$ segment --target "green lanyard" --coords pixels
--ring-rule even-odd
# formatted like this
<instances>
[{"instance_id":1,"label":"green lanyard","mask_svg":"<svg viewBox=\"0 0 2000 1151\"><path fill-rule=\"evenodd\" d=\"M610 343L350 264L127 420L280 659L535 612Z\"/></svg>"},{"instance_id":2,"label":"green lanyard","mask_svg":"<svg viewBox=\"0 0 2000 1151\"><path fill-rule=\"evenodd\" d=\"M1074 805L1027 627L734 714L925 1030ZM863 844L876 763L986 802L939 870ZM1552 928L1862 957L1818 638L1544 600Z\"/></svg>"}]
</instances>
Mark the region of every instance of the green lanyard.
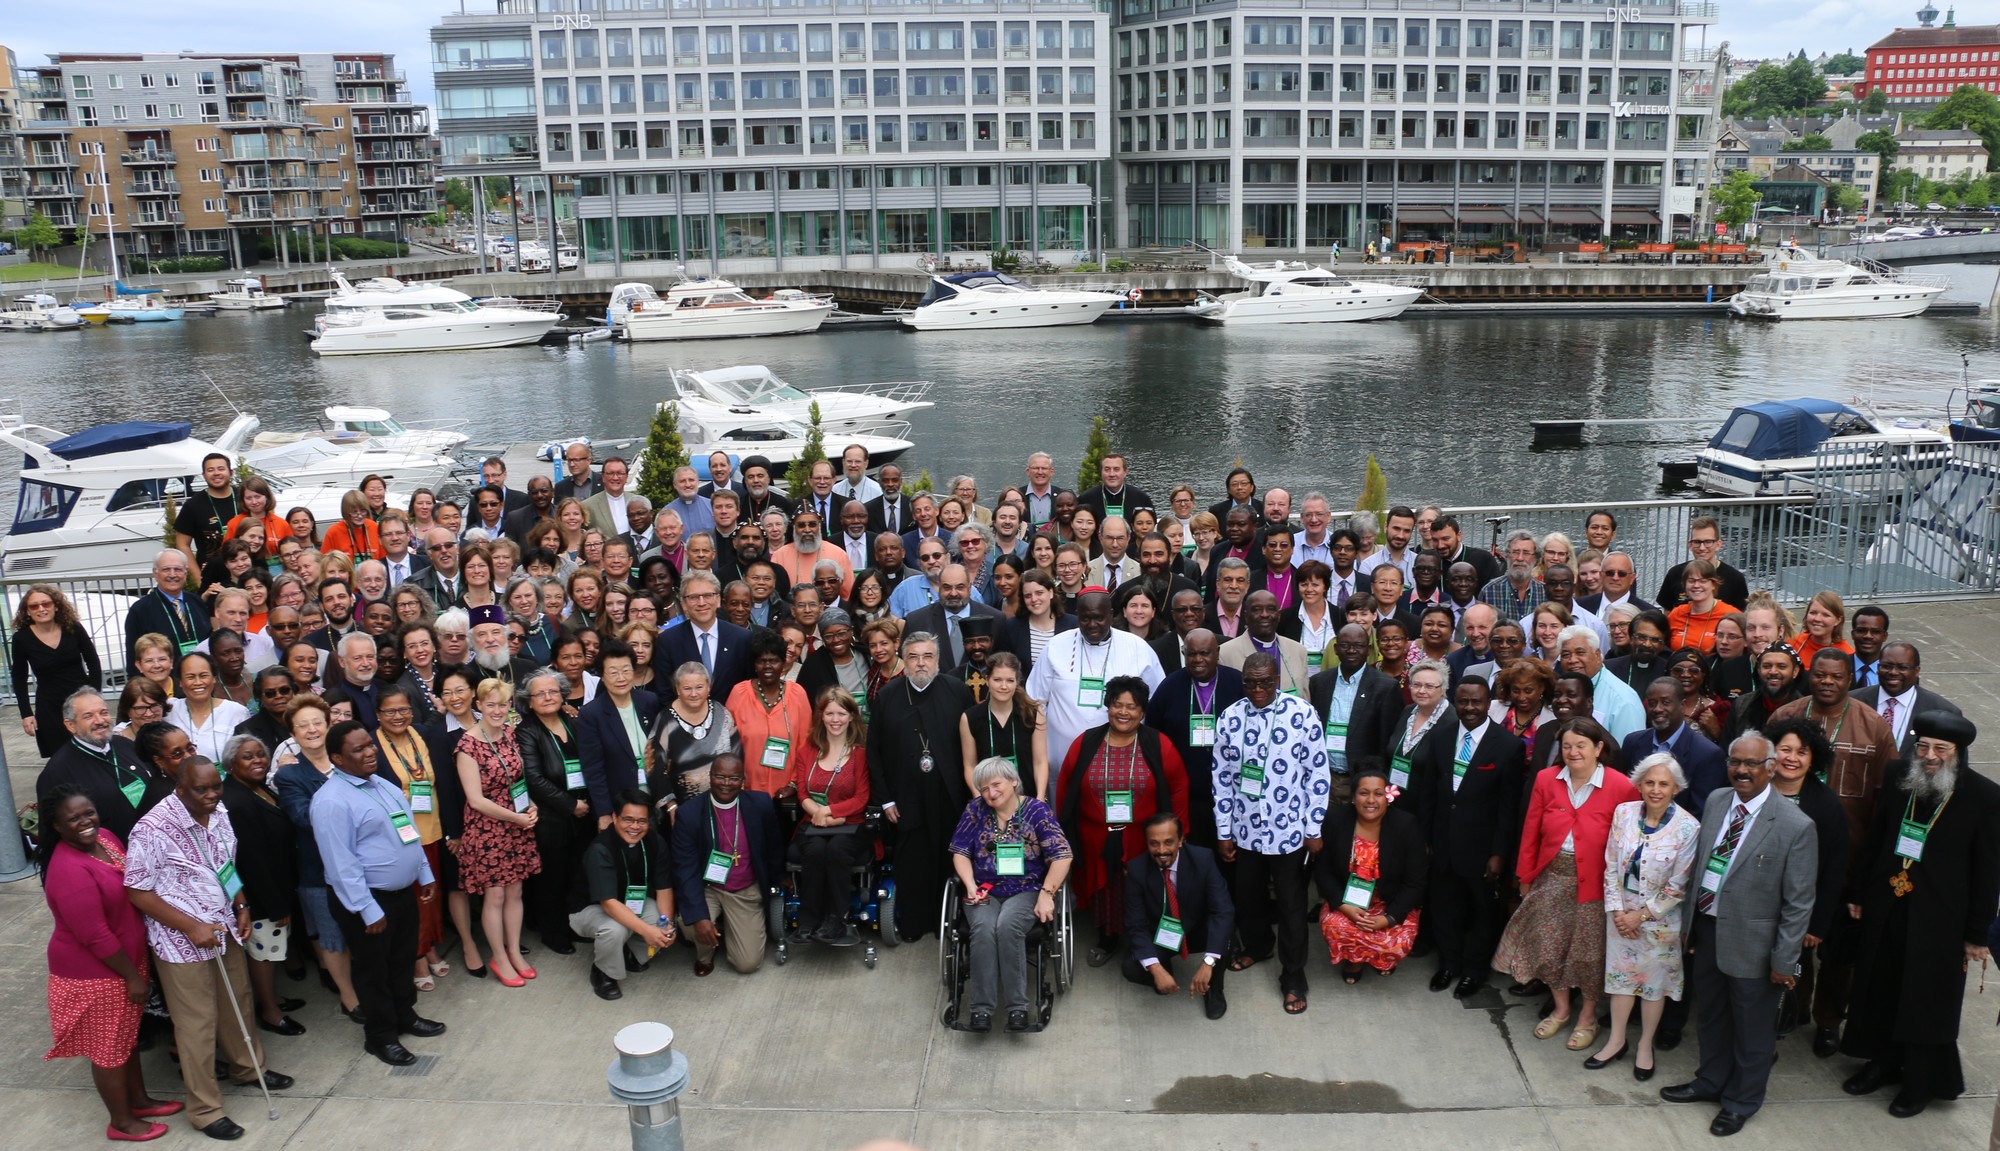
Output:
<instances>
[{"instance_id":1,"label":"green lanyard","mask_svg":"<svg viewBox=\"0 0 2000 1151\"><path fill-rule=\"evenodd\" d=\"M1838 720L1827 734L1829 745L1837 744L1838 737L1846 719L1851 705L1851 701L1844 705ZM1814 711L1815 702L1809 699L1805 710L1806 718L1811 719L1822 719L1823 717L1815 716Z\"/></svg>"},{"instance_id":2,"label":"green lanyard","mask_svg":"<svg viewBox=\"0 0 2000 1151\"><path fill-rule=\"evenodd\" d=\"M818 763L814 763L809 770L807 780L807 792L815 801L823 806L828 806L828 797L832 787L845 766L845 757L831 771L824 787L816 791L810 788L811 773L822 769Z\"/></svg>"},{"instance_id":3,"label":"green lanyard","mask_svg":"<svg viewBox=\"0 0 2000 1151\"><path fill-rule=\"evenodd\" d=\"M989 755L1006 759L1019 770L1018 736L1013 732L1010 714L1010 723L1002 725L996 730L993 719L990 703L986 709L986 716L989 738ZM1010 734L1010 751L1003 754L998 747L997 730L1008 730Z\"/></svg>"},{"instance_id":4,"label":"green lanyard","mask_svg":"<svg viewBox=\"0 0 2000 1151\"><path fill-rule=\"evenodd\" d=\"M114 755L102 754L72 736L72 743L86 755L107 765L112 769L115 786L136 811L146 790L146 782L143 777L119 764Z\"/></svg>"}]
</instances>

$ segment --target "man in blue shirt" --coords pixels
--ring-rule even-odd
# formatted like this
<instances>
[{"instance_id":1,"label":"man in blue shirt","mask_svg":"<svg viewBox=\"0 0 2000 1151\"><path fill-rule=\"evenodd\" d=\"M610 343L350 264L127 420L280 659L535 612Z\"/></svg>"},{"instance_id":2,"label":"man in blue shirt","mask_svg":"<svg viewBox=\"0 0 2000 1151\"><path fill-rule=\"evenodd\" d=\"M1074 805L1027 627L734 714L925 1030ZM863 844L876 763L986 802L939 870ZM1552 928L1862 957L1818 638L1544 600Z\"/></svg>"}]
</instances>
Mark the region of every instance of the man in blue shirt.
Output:
<instances>
[{"instance_id":1,"label":"man in blue shirt","mask_svg":"<svg viewBox=\"0 0 2000 1151\"><path fill-rule=\"evenodd\" d=\"M416 1015L416 991L408 973L417 950L419 902L435 902L439 893L409 807L398 784L377 777L378 750L367 729L354 720L335 724L327 739L337 773L311 800L311 825L324 864L334 915L350 948L353 983L363 1016L365 1051L393 1067L414 1063L417 1057L399 1043L400 1035L431 1037L443 1034L446 1025Z\"/></svg>"}]
</instances>

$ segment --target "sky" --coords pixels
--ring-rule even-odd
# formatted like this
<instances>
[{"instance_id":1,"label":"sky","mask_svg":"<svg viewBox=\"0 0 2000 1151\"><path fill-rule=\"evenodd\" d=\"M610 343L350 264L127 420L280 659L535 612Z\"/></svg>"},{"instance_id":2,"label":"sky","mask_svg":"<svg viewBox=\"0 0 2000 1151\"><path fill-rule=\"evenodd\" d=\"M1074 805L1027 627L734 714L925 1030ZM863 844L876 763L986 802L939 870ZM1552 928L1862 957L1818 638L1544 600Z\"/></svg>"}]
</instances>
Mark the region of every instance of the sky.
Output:
<instances>
[{"instance_id":1,"label":"sky","mask_svg":"<svg viewBox=\"0 0 2000 1151\"><path fill-rule=\"evenodd\" d=\"M430 101L428 30L442 13L456 10L460 0L341 0L329 5L283 0L96 0L80 9L58 4L30 4L15 0L0 23L0 42L13 49L23 67L43 62L48 53L62 51L262 50L267 51L390 51L409 75L418 100ZM1734 56L1750 60L1803 50L1813 55L1851 50L1858 53L1897 26L1913 27L1923 0L1720 0L1721 20L1707 29L1709 47L1726 40ZM1965 23L1997 16L1968 5ZM461 0L470 10L491 10L493 0Z\"/></svg>"}]
</instances>

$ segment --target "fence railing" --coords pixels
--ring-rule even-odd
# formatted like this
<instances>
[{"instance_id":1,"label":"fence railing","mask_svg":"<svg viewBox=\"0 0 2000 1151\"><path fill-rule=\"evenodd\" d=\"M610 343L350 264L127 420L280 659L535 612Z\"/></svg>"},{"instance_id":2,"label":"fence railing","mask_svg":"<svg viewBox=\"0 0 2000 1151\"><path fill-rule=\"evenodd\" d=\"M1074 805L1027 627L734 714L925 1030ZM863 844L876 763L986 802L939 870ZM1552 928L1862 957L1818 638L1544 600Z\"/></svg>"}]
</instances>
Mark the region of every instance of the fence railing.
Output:
<instances>
[{"instance_id":1,"label":"fence railing","mask_svg":"<svg viewBox=\"0 0 2000 1151\"><path fill-rule=\"evenodd\" d=\"M30 587L54 586L66 597L98 652L104 675L104 689L112 693L125 682L126 642L125 617L134 602L155 586L148 576L61 580L0 580L0 657L11 668L20 604ZM0 703L17 704L10 675L0 675Z\"/></svg>"},{"instance_id":2,"label":"fence railing","mask_svg":"<svg viewBox=\"0 0 2000 1151\"><path fill-rule=\"evenodd\" d=\"M1921 439L1911 443L1832 444L1816 455L1812 471L1795 484L1810 500L1793 509L1784 524L1792 562L1784 573L1783 593L1795 599L1829 587L1847 596L1875 599L1918 598L2000 591L2000 463L2000 443L1943 444Z\"/></svg>"}]
</instances>

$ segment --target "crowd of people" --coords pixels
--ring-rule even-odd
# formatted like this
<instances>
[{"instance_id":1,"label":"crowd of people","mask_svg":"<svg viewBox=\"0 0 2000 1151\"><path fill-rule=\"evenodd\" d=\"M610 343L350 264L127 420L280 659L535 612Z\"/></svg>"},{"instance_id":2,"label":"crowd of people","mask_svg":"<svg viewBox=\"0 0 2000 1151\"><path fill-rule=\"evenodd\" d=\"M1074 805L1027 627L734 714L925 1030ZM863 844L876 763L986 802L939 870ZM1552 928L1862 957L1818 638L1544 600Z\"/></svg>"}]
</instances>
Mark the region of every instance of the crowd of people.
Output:
<instances>
[{"instance_id":1,"label":"crowd of people","mask_svg":"<svg viewBox=\"0 0 2000 1151\"><path fill-rule=\"evenodd\" d=\"M1815 1056L1860 1059L1843 1087L1857 1096L1897 1087L1889 1111L1904 1118L1965 1091L1956 1034L1969 965L1983 966L2000 893L2000 790L1968 766L1975 726L1921 679L1921 652L1872 604L1853 612L1831 591L1792 611L1727 563L1719 523L1700 517L1650 603L1610 511L1541 538L1516 530L1493 552L1466 546L1461 523L1435 506L1335 515L1324 494L1264 490L1239 466L1208 508L1183 484L1155 502L1109 454L1088 491L1062 489L1045 452L993 500L968 476L920 493L857 446L814 466L805 491L778 492L769 460L718 455L673 474L674 498L658 509L629 489L629 463L570 444L561 475L514 488L494 458L462 507L426 489L395 499L371 476L327 526L212 457L125 621L126 651L99 653L61 588L37 583L18 602L11 661L22 726L48 760L36 790L50 909L50 1057L88 1057L114 1140L155 1139L180 1109L207 1136L236 1138L215 1075L283 1090L256 1034L303 1035L281 978L319 978L383 1063L413 1063L404 1041L446 1031L418 1008L452 969L514 989L538 977L526 934L555 956L589 946L588 985L607 1001L679 943L697 977L764 964L771 901L784 900L788 943L858 944L871 871L894 876L893 932L910 941L931 933L946 885L958 884L971 941L967 1026L1031 1029L1023 939L1067 899L1090 936L1086 961L1223 1018L1225 977L1270 962L1285 1014L1309 1009L1310 924L1349 986L1430 957L1429 990L1469 998L1495 981L1542 1004L1536 1037L1563 1040L1594 1072L1626 1059L1642 1082L1693 1021L1700 1069L1663 1099L1716 1104L1712 1133L1732 1135L1759 1109L1780 1038L1802 1029ZM188 1089L185 1105L150 1096L134 1051L170 1043Z\"/></svg>"}]
</instances>

